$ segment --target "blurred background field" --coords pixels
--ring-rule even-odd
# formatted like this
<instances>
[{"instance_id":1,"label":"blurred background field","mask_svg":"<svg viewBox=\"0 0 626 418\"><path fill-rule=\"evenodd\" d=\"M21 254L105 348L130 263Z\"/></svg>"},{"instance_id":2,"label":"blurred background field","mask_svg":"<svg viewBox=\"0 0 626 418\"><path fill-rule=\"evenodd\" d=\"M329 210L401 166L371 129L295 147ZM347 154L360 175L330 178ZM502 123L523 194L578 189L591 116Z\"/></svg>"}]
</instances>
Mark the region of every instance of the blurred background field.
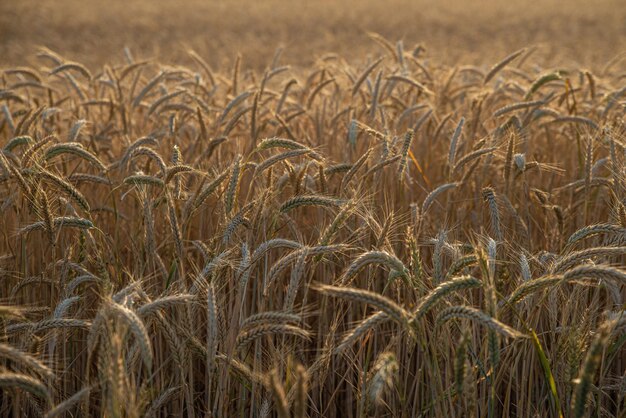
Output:
<instances>
[{"instance_id":1,"label":"blurred background field","mask_svg":"<svg viewBox=\"0 0 626 418\"><path fill-rule=\"evenodd\" d=\"M189 60L186 50L192 47L213 66L232 62L239 51L243 55L243 66L261 69L268 65L277 46L285 46L283 63L308 66L324 53L335 52L349 60L362 59L379 53L365 32L374 31L393 41L403 39L407 50L419 44L426 47L428 57L453 65L461 56L465 64L491 64L506 54L528 45L540 46L533 61L554 65L565 63L597 69L626 47L626 2L619 0L518 1L402 0L380 1L369 0L345 2L325 0L311 2L302 0L287 1L273 0L258 2L239 0L217 1L188 0L184 1L149 0L127 1L64 0L52 1L24 0L1 0L0 5L0 53L4 65L22 65L32 62L36 47L44 45L68 58L93 66L123 58L121 50L128 45L138 58L151 58L183 64Z\"/></svg>"}]
</instances>

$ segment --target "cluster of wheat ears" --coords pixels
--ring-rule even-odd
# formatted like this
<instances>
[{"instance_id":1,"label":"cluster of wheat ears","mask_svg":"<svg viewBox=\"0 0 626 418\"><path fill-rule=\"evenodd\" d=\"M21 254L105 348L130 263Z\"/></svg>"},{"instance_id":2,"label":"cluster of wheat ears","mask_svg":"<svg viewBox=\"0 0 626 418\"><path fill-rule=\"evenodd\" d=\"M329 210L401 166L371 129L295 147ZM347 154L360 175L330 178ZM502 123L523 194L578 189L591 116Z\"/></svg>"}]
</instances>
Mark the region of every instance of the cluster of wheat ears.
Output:
<instances>
[{"instance_id":1,"label":"cluster of wheat ears","mask_svg":"<svg viewBox=\"0 0 626 418\"><path fill-rule=\"evenodd\" d=\"M297 70L279 64L279 53L263 73L242 69L241 58L227 71L214 71L193 51L189 69L136 60L128 52L124 64L106 66L96 73L47 49L38 54L40 66L3 69L0 80L0 290L0 416L208 417L419 416L626 416L625 342L626 228L624 76L612 62L602 70L544 69L531 65L533 48L517 51L490 68L435 65L420 48L410 51L376 36L382 56L354 66L334 55L322 56L315 68Z\"/></svg>"}]
</instances>

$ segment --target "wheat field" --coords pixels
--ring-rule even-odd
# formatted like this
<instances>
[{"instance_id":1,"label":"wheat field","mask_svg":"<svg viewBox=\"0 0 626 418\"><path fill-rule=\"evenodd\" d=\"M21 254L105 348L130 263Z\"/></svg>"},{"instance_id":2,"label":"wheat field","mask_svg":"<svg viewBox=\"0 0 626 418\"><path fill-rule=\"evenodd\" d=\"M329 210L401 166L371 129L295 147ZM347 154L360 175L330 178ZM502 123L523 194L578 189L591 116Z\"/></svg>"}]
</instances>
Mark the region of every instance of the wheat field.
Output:
<instances>
[{"instance_id":1,"label":"wheat field","mask_svg":"<svg viewBox=\"0 0 626 418\"><path fill-rule=\"evenodd\" d=\"M475 4L416 1L338 3L224 2L36 2L30 0L0 4L0 213L0 417L626 417L626 26L626 8L619 2L547 1L541 9L489 0Z\"/></svg>"}]
</instances>

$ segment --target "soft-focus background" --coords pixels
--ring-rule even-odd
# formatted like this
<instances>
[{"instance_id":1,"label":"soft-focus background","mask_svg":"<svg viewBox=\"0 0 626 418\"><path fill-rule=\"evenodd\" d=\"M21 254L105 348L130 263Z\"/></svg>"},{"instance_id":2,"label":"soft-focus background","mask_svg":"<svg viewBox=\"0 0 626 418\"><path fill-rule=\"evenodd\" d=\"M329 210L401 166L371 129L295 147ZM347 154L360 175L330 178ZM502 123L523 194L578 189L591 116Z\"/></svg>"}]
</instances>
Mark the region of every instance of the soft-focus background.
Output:
<instances>
[{"instance_id":1,"label":"soft-focus background","mask_svg":"<svg viewBox=\"0 0 626 418\"><path fill-rule=\"evenodd\" d=\"M393 41L403 38L406 50L420 43L426 47L429 56L450 63L462 56L465 64L494 63L494 58L531 44L540 46L535 59L555 65L561 61L596 68L626 49L626 0L465 1L459 0L428 1L418 0L304 1L189 0L185 1L153 0L65 0L51 1L29 0L1 0L0 5L0 55L4 65L29 63L37 46L44 45L69 58L92 66L122 58L122 48L129 45L136 58L157 58L165 61L187 59L186 50L192 47L213 65L231 62L239 51L243 55L245 67L263 68L269 63L276 48L282 44L285 48L283 63L309 65L323 53L335 52L349 59L363 58L368 54L379 54L365 33L373 30Z\"/></svg>"}]
</instances>

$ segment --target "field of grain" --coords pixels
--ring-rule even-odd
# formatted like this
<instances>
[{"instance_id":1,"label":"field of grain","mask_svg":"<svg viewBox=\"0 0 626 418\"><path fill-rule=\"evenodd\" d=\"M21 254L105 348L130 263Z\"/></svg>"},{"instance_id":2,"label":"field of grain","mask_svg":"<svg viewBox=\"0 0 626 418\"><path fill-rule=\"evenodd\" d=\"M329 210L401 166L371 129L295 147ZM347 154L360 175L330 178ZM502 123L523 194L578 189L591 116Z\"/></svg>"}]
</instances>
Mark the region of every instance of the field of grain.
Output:
<instances>
[{"instance_id":1,"label":"field of grain","mask_svg":"<svg viewBox=\"0 0 626 418\"><path fill-rule=\"evenodd\" d=\"M347 2L151 1L5 1L0 5L0 417L626 417L626 7L620 1L520 3L406 0Z\"/></svg>"}]
</instances>

